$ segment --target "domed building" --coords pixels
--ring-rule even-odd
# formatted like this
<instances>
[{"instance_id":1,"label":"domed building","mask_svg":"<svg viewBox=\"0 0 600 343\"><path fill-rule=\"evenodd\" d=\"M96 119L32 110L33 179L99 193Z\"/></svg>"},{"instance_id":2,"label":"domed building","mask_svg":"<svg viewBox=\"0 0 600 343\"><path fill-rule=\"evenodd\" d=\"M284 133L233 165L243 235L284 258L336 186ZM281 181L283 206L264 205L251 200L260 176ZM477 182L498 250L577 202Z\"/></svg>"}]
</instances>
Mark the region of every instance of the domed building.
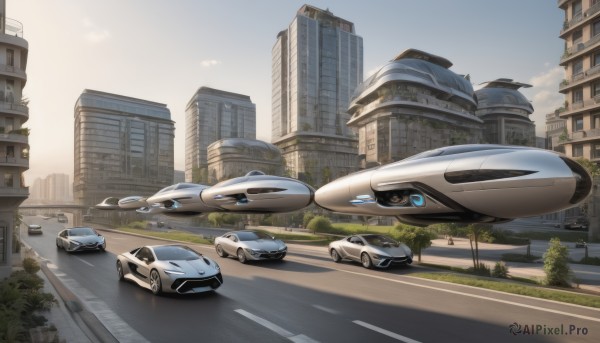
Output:
<instances>
[{"instance_id":1,"label":"domed building","mask_svg":"<svg viewBox=\"0 0 600 343\"><path fill-rule=\"evenodd\" d=\"M484 87L475 92L478 102L478 107L475 114L484 121L484 142L492 144L504 144L528 146L536 147L535 132L535 124L528 118L534 111L532 104L517 89L531 87L531 85L512 81L512 79L501 78L493 81L486 82Z\"/></svg>"},{"instance_id":2,"label":"domed building","mask_svg":"<svg viewBox=\"0 0 600 343\"><path fill-rule=\"evenodd\" d=\"M351 101L348 112L351 116L348 125L359 133L359 154L363 168L399 160L427 150L449 145L473 143L480 143L482 139L482 120L475 115L477 100L471 83L464 77L448 70L453 64L447 59L415 49L408 49L389 62L358 86Z\"/></svg>"},{"instance_id":3,"label":"domed building","mask_svg":"<svg viewBox=\"0 0 600 343\"><path fill-rule=\"evenodd\" d=\"M275 145L260 140L239 138L227 138L216 141L208 146L207 150L208 160L208 178L210 185L224 180L245 175L250 171L255 170L260 170L266 174L282 176L284 171L284 163L281 152Z\"/></svg>"}]
</instances>

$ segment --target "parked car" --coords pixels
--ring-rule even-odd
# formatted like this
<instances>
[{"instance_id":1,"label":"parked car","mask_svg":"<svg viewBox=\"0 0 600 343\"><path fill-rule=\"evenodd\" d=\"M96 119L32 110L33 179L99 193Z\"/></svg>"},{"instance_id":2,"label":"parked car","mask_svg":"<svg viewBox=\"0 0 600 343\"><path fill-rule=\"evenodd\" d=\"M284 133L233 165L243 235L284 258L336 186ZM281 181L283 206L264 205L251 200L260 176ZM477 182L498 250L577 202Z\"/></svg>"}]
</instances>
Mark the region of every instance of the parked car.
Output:
<instances>
[{"instance_id":1,"label":"parked car","mask_svg":"<svg viewBox=\"0 0 600 343\"><path fill-rule=\"evenodd\" d=\"M162 292L186 294L213 291L222 285L223 281L219 265L214 261L184 245L157 245L153 246L143 246L117 256L116 266L119 280L129 280L144 288L151 290L156 296Z\"/></svg>"},{"instance_id":2,"label":"parked car","mask_svg":"<svg viewBox=\"0 0 600 343\"><path fill-rule=\"evenodd\" d=\"M222 236L216 238L214 243L217 254L221 257L235 256L242 263L246 263L251 260L282 260L286 255L287 251L287 247L285 243L261 231L243 230L238 231L232 231L227 233Z\"/></svg>"},{"instance_id":3,"label":"parked car","mask_svg":"<svg viewBox=\"0 0 600 343\"><path fill-rule=\"evenodd\" d=\"M105 251L106 247L106 239L92 228L88 227L74 227L60 231L56 239L56 244L57 248L61 248L68 252L72 252L90 250L94 250Z\"/></svg>"},{"instance_id":4,"label":"parked car","mask_svg":"<svg viewBox=\"0 0 600 343\"><path fill-rule=\"evenodd\" d=\"M40 225L36 224L32 224L28 225L28 233L29 235L36 234L41 234L43 233L42 228Z\"/></svg>"},{"instance_id":5,"label":"parked car","mask_svg":"<svg viewBox=\"0 0 600 343\"><path fill-rule=\"evenodd\" d=\"M68 223L68 219L64 213L58 213L57 216L57 221L60 223Z\"/></svg>"},{"instance_id":6,"label":"parked car","mask_svg":"<svg viewBox=\"0 0 600 343\"><path fill-rule=\"evenodd\" d=\"M329 243L329 252L332 259L336 263L345 259L360 262L362 266L369 269L374 267L381 268L387 268L393 265L407 265L412 263L413 258L413 254L410 248L403 243L401 243L387 236L376 234L358 234L345 237L339 240Z\"/></svg>"},{"instance_id":7,"label":"parked car","mask_svg":"<svg viewBox=\"0 0 600 343\"><path fill-rule=\"evenodd\" d=\"M588 222L586 218L580 217L572 217L570 218L565 218L564 227L566 229L573 230L577 229L584 230L588 228Z\"/></svg>"}]
</instances>

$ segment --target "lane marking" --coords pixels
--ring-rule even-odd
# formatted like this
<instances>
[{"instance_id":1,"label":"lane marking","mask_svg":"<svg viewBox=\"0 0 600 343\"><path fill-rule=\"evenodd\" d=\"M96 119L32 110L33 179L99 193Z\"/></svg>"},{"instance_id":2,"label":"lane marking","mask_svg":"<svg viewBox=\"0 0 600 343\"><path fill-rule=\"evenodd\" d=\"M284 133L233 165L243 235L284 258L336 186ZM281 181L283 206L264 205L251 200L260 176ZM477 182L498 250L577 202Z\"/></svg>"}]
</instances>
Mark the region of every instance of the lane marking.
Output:
<instances>
[{"instance_id":1,"label":"lane marking","mask_svg":"<svg viewBox=\"0 0 600 343\"><path fill-rule=\"evenodd\" d=\"M340 314L340 312L336 310L331 309L320 305L315 304L311 305L315 308L328 313L336 315Z\"/></svg>"},{"instance_id":2,"label":"lane marking","mask_svg":"<svg viewBox=\"0 0 600 343\"><path fill-rule=\"evenodd\" d=\"M473 294L430 286L424 285L398 280L372 275L338 269L334 269L336 270L352 274L365 276L378 279L385 280L397 283L418 287L460 295L485 300L502 303L510 305L532 309L547 312L573 317L596 322L600 322L600 318L591 317L557 310L550 309L532 305L523 304L511 301L499 299ZM453 285L457 285L455 284L441 281L425 279L425 280L438 282ZM476 288L480 290L488 290L486 289L468 286L466 287ZM599 310L597 309L584 307L585 309L592 310ZM515 295L509 293L497 292L502 294ZM541 300L546 300L528 297L526 297L530 299ZM414 277L412 278L419 279Z\"/></svg>"},{"instance_id":3,"label":"lane marking","mask_svg":"<svg viewBox=\"0 0 600 343\"><path fill-rule=\"evenodd\" d=\"M420 343L420 342L404 336L398 334L378 327L359 320L354 320L353 323L387 336L406 343Z\"/></svg>"},{"instance_id":4,"label":"lane marking","mask_svg":"<svg viewBox=\"0 0 600 343\"><path fill-rule=\"evenodd\" d=\"M81 257L73 256L82 262L88 265L89 266L94 267L94 265L80 258Z\"/></svg>"},{"instance_id":5,"label":"lane marking","mask_svg":"<svg viewBox=\"0 0 600 343\"><path fill-rule=\"evenodd\" d=\"M319 343L307 336L300 334L296 335L273 323L265 319L248 312L242 309L233 310L241 315L274 332L294 342L299 343Z\"/></svg>"}]
</instances>

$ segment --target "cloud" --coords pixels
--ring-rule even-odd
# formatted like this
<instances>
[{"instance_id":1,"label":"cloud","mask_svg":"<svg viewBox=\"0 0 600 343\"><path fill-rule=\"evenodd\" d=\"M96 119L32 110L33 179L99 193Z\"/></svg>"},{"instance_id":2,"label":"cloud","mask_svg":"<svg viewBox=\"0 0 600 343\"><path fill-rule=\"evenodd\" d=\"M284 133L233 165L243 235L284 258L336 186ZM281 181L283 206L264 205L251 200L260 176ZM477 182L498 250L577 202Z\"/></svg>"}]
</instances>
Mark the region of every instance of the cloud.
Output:
<instances>
[{"instance_id":1,"label":"cloud","mask_svg":"<svg viewBox=\"0 0 600 343\"><path fill-rule=\"evenodd\" d=\"M84 18L82 22L84 27L87 31L84 35L85 39L93 43L98 43L107 39L110 37L110 33L107 29L103 29L97 26L88 18Z\"/></svg>"},{"instance_id":2,"label":"cloud","mask_svg":"<svg viewBox=\"0 0 600 343\"><path fill-rule=\"evenodd\" d=\"M560 83L565 77L564 69L560 66L556 66L547 71L533 77L529 81L533 88L522 89L524 94L530 99L534 108L534 112L530 118L536 125L536 134L539 136L545 136L545 126L546 114L552 113L563 105L565 98L564 94L558 93L558 88Z\"/></svg>"},{"instance_id":3,"label":"cloud","mask_svg":"<svg viewBox=\"0 0 600 343\"><path fill-rule=\"evenodd\" d=\"M205 60L201 61L201 65L204 67L211 67L216 65L221 64L221 61L216 60L212 59L214 60Z\"/></svg>"}]
</instances>

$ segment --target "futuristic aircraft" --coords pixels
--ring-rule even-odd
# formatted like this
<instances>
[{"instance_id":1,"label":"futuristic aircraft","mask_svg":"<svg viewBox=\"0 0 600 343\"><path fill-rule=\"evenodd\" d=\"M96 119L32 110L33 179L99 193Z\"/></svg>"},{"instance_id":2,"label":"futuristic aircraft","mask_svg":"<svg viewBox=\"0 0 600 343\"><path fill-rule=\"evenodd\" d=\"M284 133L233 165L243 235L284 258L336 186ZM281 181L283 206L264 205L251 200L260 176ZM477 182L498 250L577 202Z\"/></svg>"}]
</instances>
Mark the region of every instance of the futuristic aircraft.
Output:
<instances>
[{"instance_id":1,"label":"futuristic aircraft","mask_svg":"<svg viewBox=\"0 0 600 343\"><path fill-rule=\"evenodd\" d=\"M507 221L522 217L534 216L557 211L574 206L585 199L591 192L592 180L588 172L575 161L548 150L516 146L477 144L452 146L431 150L396 162L352 174L330 182L316 191L314 200L317 205L334 212L359 215L394 216L403 222L415 225L427 225L440 222L489 223Z\"/></svg>"},{"instance_id":2,"label":"futuristic aircraft","mask_svg":"<svg viewBox=\"0 0 600 343\"><path fill-rule=\"evenodd\" d=\"M213 212L258 213L270 213L291 212L304 208L312 203L315 189L302 182L294 179L270 175L257 171L252 171L244 176L228 180L212 186L190 183L180 183L169 186L148 197L132 196L120 199L114 198L108 198L94 207L98 209L115 210L135 210L141 213L148 213L163 214L173 216L190 216Z\"/></svg>"}]
</instances>

